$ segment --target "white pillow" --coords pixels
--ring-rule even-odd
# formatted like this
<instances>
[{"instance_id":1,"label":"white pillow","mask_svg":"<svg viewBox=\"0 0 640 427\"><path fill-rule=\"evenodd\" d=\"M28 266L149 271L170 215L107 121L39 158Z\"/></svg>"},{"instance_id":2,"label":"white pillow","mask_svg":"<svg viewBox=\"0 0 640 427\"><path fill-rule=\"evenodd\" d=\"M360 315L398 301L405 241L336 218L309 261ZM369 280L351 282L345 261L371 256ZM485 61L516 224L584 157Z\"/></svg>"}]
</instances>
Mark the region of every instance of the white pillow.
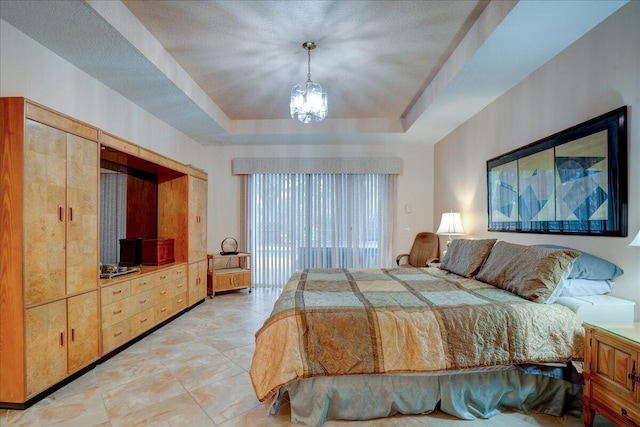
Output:
<instances>
[{"instance_id":1,"label":"white pillow","mask_svg":"<svg viewBox=\"0 0 640 427\"><path fill-rule=\"evenodd\" d=\"M607 280L594 280L579 278L575 278L571 279L565 279L561 290L560 296L578 296L599 295L609 293L612 289L614 282Z\"/></svg>"}]
</instances>

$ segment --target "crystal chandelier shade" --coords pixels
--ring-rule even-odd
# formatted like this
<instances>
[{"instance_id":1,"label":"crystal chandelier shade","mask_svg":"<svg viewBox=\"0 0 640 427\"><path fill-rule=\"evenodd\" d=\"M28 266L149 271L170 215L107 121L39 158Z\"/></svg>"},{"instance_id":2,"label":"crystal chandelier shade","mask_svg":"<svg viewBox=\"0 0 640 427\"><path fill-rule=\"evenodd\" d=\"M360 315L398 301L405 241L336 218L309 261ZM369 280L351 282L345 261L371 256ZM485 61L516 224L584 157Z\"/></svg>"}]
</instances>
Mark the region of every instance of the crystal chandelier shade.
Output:
<instances>
[{"instance_id":1,"label":"crystal chandelier shade","mask_svg":"<svg viewBox=\"0 0 640 427\"><path fill-rule=\"evenodd\" d=\"M320 85L311 81L310 64L310 51L316 47L315 42L306 42L301 46L308 51L308 71L306 83L294 86L291 91L290 113L292 118L300 121L303 123L309 123L312 119L316 121L321 121L326 117L328 110L327 93Z\"/></svg>"}]
</instances>

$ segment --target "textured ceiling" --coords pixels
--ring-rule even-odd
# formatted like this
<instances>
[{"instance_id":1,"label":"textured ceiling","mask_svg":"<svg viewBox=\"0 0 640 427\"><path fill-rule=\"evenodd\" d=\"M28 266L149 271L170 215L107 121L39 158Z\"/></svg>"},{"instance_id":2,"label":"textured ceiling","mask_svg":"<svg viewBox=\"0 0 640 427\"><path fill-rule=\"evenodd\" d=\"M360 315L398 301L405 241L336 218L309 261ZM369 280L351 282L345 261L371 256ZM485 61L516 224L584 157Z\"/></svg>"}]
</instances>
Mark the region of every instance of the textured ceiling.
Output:
<instances>
[{"instance_id":1,"label":"textured ceiling","mask_svg":"<svg viewBox=\"0 0 640 427\"><path fill-rule=\"evenodd\" d=\"M326 87L330 96L331 118L368 118L401 117L448 57L483 9L487 2L469 1L279 1L224 1L220 2L135 0L123 2L195 81L231 120L285 119L289 117L289 99L291 87L307 79L307 55L301 44L309 39L319 46L311 52L312 80Z\"/></svg>"},{"instance_id":2,"label":"textured ceiling","mask_svg":"<svg viewBox=\"0 0 640 427\"><path fill-rule=\"evenodd\" d=\"M203 145L236 144L435 143L619 8L626 1L470 1L202 1L102 0L13 1L1 0L0 17L51 50ZM307 58L301 42L312 40L319 46L311 53L311 80L328 88L330 112L326 121L304 125L289 118L289 94L292 86L305 81Z\"/></svg>"}]
</instances>

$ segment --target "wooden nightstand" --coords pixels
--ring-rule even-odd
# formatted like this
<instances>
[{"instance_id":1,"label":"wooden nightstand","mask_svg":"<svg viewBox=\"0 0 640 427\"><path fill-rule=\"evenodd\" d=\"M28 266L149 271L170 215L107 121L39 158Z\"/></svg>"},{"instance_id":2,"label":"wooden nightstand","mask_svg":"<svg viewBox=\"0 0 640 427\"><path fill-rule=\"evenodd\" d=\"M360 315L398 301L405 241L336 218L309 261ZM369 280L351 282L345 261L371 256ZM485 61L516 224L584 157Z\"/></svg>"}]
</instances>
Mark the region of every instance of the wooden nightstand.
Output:
<instances>
[{"instance_id":1,"label":"wooden nightstand","mask_svg":"<svg viewBox=\"0 0 640 427\"><path fill-rule=\"evenodd\" d=\"M586 333L585 340L584 384L583 395L583 415L585 426L590 427L593 423L595 412L598 412L619 426L636 426L640 424L640 323L612 322L584 323Z\"/></svg>"}]
</instances>

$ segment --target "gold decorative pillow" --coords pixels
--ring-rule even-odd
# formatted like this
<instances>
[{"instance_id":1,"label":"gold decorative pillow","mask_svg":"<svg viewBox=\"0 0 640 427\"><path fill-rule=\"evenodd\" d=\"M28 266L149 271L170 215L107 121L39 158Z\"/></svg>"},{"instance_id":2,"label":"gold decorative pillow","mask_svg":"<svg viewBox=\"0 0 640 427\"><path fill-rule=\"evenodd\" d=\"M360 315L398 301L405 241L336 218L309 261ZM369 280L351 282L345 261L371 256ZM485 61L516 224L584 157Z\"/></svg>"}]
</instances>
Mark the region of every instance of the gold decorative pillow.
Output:
<instances>
[{"instance_id":1,"label":"gold decorative pillow","mask_svg":"<svg viewBox=\"0 0 640 427\"><path fill-rule=\"evenodd\" d=\"M471 240L467 239L457 239L452 241L441 263L441 268L464 277L473 278L478 272L485 261L496 241L496 239Z\"/></svg>"},{"instance_id":2,"label":"gold decorative pillow","mask_svg":"<svg viewBox=\"0 0 640 427\"><path fill-rule=\"evenodd\" d=\"M567 276L574 259L580 256L579 252L565 249L552 249L535 246L524 246L500 241L494 245L486 261L477 275L476 279L509 291L529 300L540 303L552 303L558 297L554 291L563 278Z\"/></svg>"}]
</instances>

